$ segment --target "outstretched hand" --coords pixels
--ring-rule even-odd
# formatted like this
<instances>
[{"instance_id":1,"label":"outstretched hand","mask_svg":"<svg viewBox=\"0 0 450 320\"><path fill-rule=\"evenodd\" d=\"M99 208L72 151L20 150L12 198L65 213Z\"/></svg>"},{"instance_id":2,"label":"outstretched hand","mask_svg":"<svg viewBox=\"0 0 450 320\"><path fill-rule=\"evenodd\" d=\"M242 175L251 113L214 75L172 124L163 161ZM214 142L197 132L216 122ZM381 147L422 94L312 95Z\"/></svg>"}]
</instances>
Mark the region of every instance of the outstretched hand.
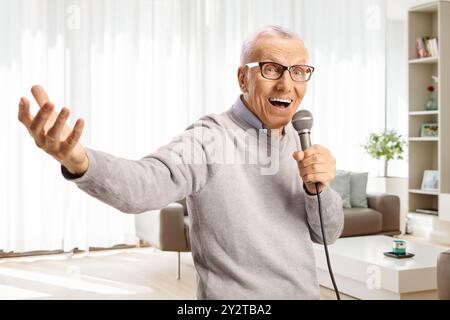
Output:
<instances>
[{"instance_id":1,"label":"outstretched hand","mask_svg":"<svg viewBox=\"0 0 450 320\"><path fill-rule=\"evenodd\" d=\"M62 108L58 115L55 109L55 107L42 87L36 85L32 87L31 91L40 108L37 114L33 117L30 111L30 103L26 97L20 98L19 107L18 119L27 129L29 133L34 140L36 145L57 160L73 174L83 174L88 169L88 158L84 148L79 142L84 126L84 121L78 118L72 130L66 122L71 111L67 108Z\"/></svg>"}]
</instances>

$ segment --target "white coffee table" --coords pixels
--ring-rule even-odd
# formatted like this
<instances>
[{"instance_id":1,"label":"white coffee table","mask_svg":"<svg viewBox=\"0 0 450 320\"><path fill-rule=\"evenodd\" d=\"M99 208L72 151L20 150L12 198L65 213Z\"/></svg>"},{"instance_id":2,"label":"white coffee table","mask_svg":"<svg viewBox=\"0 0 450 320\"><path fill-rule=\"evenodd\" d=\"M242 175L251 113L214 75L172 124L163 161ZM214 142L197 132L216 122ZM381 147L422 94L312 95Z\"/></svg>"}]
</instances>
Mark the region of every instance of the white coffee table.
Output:
<instances>
[{"instance_id":1,"label":"white coffee table","mask_svg":"<svg viewBox=\"0 0 450 320\"><path fill-rule=\"evenodd\" d=\"M415 254L413 258L399 259L384 256L383 252L392 251L392 237L384 236L364 236L338 239L334 244L328 246L329 253L336 283L340 291L360 299L436 299L436 264L439 253L446 250L429 245L407 241L407 251ZM324 249L322 245L314 244L314 251L319 282L323 286L333 288L327 267Z\"/></svg>"}]
</instances>

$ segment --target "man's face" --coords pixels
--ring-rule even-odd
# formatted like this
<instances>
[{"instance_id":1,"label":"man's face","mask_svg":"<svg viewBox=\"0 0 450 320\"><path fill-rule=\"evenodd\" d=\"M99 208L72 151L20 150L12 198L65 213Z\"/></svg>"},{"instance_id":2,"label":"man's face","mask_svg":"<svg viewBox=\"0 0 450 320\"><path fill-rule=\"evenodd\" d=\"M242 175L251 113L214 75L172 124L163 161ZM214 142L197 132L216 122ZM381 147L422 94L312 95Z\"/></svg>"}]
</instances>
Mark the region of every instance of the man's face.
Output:
<instances>
[{"instance_id":1,"label":"man's face","mask_svg":"<svg viewBox=\"0 0 450 320\"><path fill-rule=\"evenodd\" d=\"M263 78L259 67L249 68L245 66L241 66L238 71L238 78L246 106L270 129L279 129L285 126L292 118L303 98L306 90L306 82L294 82L286 69L281 78L277 80L271 80ZM275 62L285 66L289 66L302 64L306 64L308 59L308 54L302 42L296 39L287 39L275 37L260 37L254 45L251 57L247 62ZM285 99L292 101L288 106L283 106L273 101L274 98Z\"/></svg>"}]
</instances>

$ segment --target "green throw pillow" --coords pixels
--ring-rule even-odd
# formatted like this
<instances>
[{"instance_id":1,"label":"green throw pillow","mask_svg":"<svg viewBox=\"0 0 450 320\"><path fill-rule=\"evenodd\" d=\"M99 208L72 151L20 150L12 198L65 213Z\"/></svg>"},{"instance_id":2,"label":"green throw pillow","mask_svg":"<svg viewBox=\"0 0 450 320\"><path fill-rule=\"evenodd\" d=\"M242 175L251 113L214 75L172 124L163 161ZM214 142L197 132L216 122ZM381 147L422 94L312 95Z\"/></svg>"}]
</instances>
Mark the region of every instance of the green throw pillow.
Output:
<instances>
[{"instance_id":1,"label":"green throw pillow","mask_svg":"<svg viewBox=\"0 0 450 320\"><path fill-rule=\"evenodd\" d=\"M350 197L351 207L355 207L368 208L366 186L367 188L368 173L366 172L361 173L355 172L351 172L350 179Z\"/></svg>"},{"instance_id":2,"label":"green throw pillow","mask_svg":"<svg viewBox=\"0 0 450 320\"><path fill-rule=\"evenodd\" d=\"M340 170L336 170L336 175L334 179L331 183L330 186L338 193L339 193L342 199L342 203L344 208L351 208L350 191L350 179L351 175L349 171Z\"/></svg>"}]
</instances>

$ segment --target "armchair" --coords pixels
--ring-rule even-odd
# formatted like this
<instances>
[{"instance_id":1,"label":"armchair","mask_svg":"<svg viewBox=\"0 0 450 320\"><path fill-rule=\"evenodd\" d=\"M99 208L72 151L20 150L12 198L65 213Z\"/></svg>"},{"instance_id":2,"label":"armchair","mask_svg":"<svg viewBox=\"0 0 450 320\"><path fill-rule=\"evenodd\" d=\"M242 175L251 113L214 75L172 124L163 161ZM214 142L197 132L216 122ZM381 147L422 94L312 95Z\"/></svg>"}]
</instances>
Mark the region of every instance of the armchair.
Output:
<instances>
[{"instance_id":1,"label":"armchair","mask_svg":"<svg viewBox=\"0 0 450 320\"><path fill-rule=\"evenodd\" d=\"M185 199L172 203L160 210L154 210L136 215L135 222L137 237L145 241L163 251L173 251L178 253L177 279L180 279L180 252L189 252L191 249L190 244L188 214Z\"/></svg>"}]
</instances>

